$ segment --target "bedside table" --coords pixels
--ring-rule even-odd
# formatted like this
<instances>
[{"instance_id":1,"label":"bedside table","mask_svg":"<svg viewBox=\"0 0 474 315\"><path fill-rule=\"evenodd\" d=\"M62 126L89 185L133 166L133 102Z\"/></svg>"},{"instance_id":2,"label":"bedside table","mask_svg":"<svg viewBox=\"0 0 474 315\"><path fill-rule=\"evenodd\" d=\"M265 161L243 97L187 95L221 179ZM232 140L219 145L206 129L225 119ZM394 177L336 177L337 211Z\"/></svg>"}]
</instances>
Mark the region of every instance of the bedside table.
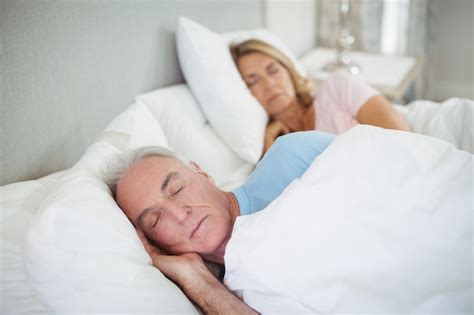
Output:
<instances>
[{"instance_id":1,"label":"bedside table","mask_svg":"<svg viewBox=\"0 0 474 315\"><path fill-rule=\"evenodd\" d=\"M419 58L407 56L390 56L379 54L355 51L350 53L354 62L360 66L361 72L357 75L377 89L393 102L401 102L408 89L415 79L421 67L422 62ZM319 83L328 77L329 73L323 70L323 67L336 59L336 50L322 47L311 50L300 59L303 66L307 69L309 78Z\"/></svg>"}]
</instances>

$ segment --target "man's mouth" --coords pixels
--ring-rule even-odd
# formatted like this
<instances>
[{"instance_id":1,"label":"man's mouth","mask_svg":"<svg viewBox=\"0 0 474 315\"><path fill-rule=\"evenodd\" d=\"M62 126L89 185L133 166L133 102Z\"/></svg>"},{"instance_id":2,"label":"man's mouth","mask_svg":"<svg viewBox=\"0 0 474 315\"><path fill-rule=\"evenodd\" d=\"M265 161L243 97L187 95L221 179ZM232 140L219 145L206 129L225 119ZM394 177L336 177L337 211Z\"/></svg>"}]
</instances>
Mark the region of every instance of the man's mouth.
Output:
<instances>
[{"instance_id":1,"label":"man's mouth","mask_svg":"<svg viewBox=\"0 0 474 315\"><path fill-rule=\"evenodd\" d=\"M205 216L201 219L193 230L191 234L190 238L193 238L195 234L199 229L204 221L208 216L207 214L206 216Z\"/></svg>"}]
</instances>

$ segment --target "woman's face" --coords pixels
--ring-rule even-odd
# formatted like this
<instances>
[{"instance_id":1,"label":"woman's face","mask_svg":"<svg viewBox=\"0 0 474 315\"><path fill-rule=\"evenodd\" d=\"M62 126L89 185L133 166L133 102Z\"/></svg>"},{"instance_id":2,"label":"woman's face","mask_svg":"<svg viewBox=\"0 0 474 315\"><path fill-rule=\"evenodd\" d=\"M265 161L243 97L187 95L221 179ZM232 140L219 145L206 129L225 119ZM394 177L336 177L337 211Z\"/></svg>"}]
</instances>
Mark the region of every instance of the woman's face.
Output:
<instances>
[{"instance_id":1,"label":"woman's face","mask_svg":"<svg viewBox=\"0 0 474 315\"><path fill-rule=\"evenodd\" d=\"M262 105L270 117L279 114L289 107L296 97L294 86L289 73L284 66L280 64L277 60L262 53L256 52L240 57L237 63L238 68L246 84L252 93Z\"/></svg>"}]
</instances>

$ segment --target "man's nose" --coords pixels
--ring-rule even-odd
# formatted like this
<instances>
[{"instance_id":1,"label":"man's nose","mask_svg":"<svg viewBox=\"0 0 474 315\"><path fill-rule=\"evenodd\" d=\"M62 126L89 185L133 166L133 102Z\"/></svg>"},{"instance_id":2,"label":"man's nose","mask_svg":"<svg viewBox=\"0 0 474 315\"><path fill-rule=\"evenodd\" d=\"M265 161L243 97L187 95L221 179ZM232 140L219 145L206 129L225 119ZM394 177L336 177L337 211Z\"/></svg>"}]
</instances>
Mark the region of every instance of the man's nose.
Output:
<instances>
[{"instance_id":1,"label":"man's nose","mask_svg":"<svg viewBox=\"0 0 474 315\"><path fill-rule=\"evenodd\" d=\"M186 221L186 220L190 215L192 211L192 208L188 206L182 205L170 205L168 208L168 212L180 223L182 223Z\"/></svg>"}]
</instances>

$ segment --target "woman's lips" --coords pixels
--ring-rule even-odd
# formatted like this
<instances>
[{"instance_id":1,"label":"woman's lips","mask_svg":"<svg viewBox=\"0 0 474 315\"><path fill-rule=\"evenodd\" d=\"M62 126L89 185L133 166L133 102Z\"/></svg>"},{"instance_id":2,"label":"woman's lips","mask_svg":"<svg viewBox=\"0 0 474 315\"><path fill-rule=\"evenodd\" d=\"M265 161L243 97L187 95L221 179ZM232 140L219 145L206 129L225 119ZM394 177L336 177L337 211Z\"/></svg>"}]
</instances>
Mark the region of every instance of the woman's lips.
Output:
<instances>
[{"instance_id":1,"label":"woman's lips","mask_svg":"<svg viewBox=\"0 0 474 315\"><path fill-rule=\"evenodd\" d=\"M196 226L192 232L190 238L193 238L195 234L199 229L204 221L207 217L209 215L207 215L203 217Z\"/></svg>"},{"instance_id":2,"label":"woman's lips","mask_svg":"<svg viewBox=\"0 0 474 315\"><path fill-rule=\"evenodd\" d=\"M286 94L281 92L274 94L267 100L266 104L269 105L275 105L275 103L282 102L286 101L285 100Z\"/></svg>"},{"instance_id":3,"label":"woman's lips","mask_svg":"<svg viewBox=\"0 0 474 315\"><path fill-rule=\"evenodd\" d=\"M267 101L267 103L272 101L278 97L282 95L282 93L275 93L277 94L273 94Z\"/></svg>"}]
</instances>

